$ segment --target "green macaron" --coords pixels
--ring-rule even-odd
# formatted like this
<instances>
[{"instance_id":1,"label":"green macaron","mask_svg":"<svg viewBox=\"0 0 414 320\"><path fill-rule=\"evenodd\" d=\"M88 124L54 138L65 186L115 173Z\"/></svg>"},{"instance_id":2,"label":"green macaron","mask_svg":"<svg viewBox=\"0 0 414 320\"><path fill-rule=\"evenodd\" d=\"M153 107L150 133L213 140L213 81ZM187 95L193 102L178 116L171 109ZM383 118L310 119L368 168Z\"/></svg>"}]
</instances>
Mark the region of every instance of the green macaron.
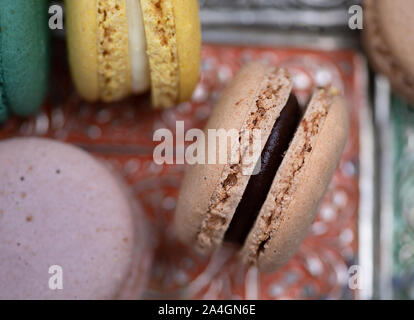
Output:
<instances>
[{"instance_id":1,"label":"green macaron","mask_svg":"<svg viewBox=\"0 0 414 320\"><path fill-rule=\"evenodd\" d=\"M15 114L19 116L28 116L34 114L41 106L47 91L49 50L48 45L48 19L47 0L1 0L0 13L0 122L5 122L10 114Z\"/></svg>"}]
</instances>

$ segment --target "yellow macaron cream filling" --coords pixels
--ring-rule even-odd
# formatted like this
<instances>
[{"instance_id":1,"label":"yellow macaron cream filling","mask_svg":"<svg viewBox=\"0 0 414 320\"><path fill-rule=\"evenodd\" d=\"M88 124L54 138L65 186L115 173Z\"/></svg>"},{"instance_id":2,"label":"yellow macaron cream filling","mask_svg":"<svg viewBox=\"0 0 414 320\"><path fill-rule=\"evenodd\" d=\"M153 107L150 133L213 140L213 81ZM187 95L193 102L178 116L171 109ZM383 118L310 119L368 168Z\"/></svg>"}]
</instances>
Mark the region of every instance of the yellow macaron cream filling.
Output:
<instances>
[{"instance_id":1,"label":"yellow macaron cream filling","mask_svg":"<svg viewBox=\"0 0 414 320\"><path fill-rule=\"evenodd\" d=\"M150 77L148 57L146 51L146 41L145 32L140 0L126 0L129 40L130 65L131 69L131 88L134 93L141 93L147 91L150 87Z\"/></svg>"}]
</instances>

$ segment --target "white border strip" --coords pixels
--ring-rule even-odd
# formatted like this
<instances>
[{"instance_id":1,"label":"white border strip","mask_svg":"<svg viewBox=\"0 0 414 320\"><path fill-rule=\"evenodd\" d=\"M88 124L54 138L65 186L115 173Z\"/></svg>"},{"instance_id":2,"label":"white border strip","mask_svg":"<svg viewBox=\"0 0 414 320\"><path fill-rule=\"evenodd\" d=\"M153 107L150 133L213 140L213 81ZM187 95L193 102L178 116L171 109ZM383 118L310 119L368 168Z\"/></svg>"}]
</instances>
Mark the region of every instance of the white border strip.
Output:
<instances>
[{"instance_id":1,"label":"white border strip","mask_svg":"<svg viewBox=\"0 0 414 320\"><path fill-rule=\"evenodd\" d=\"M379 138L381 156L380 175L380 197L379 202L380 206L379 237L379 260L380 266L378 272L379 298L384 299L392 299L393 295L392 280L392 255L393 245L392 241L393 233L393 192L394 188L393 183L393 127L390 114L391 94L390 84L386 78L382 76L377 76L375 80L376 121Z\"/></svg>"},{"instance_id":2,"label":"white border strip","mask_svg":"<svg viewBox=\"0 0 414 320\"><path fill-rule=\"evenodd\" d=\"M373 298L374 292L374 224L375 194L375 179L376 173L375 150L374 125L373 120L372 109L367 96L368 92L367 65L365 59L361 56L362 66L365 70L356 85L362 87L362 91L365 96L363 98L363 104L360 109L360 117L359 126L360 134L359 159L360 163L359 178L359 191L360 199L359 203L358 232L358 264L361 266L362 274L360 278L361 284L361 288L358 298L366 300Z\"/></svg>"}]
</instances>

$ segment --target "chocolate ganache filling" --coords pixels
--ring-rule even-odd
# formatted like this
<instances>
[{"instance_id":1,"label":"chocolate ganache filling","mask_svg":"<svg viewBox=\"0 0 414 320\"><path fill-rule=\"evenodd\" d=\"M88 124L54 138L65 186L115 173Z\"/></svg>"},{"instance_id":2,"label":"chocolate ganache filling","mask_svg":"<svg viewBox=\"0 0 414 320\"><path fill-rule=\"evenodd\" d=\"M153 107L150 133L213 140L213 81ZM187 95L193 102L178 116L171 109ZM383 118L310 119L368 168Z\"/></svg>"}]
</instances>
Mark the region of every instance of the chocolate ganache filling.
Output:
<instances>
[{"instance_id":1,"label":"chocolate ganache filling","mask_svg":"<svg viewBox=\"0 0 414 320\"><path fill-rule=\"evenodd\" d=\"M274 125L260 157L261 165L259 173L251 176L242 197L227 231L225 235L225 241L242 245L247 237L257 218L262 206L265 201L273 181L292 140L300 121L302 117L302 112L297 99L295 95L291 94L286 105L284 107Z\"/></svg>"}]
</instances>

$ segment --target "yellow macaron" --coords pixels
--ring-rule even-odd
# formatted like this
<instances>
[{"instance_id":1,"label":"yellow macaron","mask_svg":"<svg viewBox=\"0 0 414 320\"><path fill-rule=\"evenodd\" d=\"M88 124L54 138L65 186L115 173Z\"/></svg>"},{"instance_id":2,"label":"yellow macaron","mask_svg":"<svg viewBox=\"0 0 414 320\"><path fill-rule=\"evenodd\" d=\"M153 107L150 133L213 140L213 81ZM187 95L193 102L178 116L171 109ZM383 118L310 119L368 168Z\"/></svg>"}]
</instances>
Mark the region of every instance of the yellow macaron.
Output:
<instances>
[{"instance_id":1,"label":"yellow macaron","mask_svg":"<svg viewBox=\"0 0 414 320\"><path fill-rule=\"evenodd\" d=\"M190 99L199 78L201 38L198 4L197 0L71 0L66 2L66 24L69 58L73 80L78 91L87 101L101 100L107 102L117 101L133 93L142 93L151 88L153 105L157 108L168 108L177 103Z\"/></svg>"}]
</instances>

